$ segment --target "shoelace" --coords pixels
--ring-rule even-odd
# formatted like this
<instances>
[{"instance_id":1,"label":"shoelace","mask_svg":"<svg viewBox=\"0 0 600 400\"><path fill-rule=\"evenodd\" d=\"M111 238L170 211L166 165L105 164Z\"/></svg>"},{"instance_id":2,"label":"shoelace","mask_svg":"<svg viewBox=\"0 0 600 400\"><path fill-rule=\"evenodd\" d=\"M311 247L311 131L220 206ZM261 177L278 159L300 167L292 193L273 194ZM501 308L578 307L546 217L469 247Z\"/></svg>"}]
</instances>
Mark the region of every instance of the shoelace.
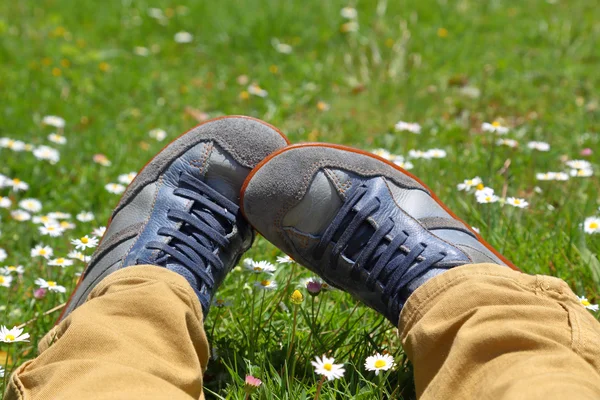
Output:
<instances>
[{"instance_id":1,"label":"shoelace","mask_svg":"<svg viewBox=\"0 0 600 400\"><path fill-rule=\"evenodd\" d=\"M146 244L147 249L157 250L161 252L153 262L160 265L168 261L172 261L180 264L196 275L206 287L208 295L199 295L204 312L209 309L210 295L215 284L213 269L220 270L224 267L223 263L215 253L217 247L226 248L230 243L226 236L229 230L234 226L239 207L234 203L203 182L188 173L184 173L180 176L178 188L174 190L174 195L190 200L194 202L189 212L178 210L168 210L167 217L171 220L182 223L178 230L162 226L157 233L170 239L168 243L153 241Z\"/></svg>"},{"instance_id":2,"label":"shoelace","mask_svg":"<svg viewBox=\"0 0 600 400\"><path fill-rule=\"evenodd\" d=\"M386 218L365 242L364 247L358 252L351 271L351 277L358 279L360 270L365 269L369 272L366 284L368 290L374 291L378 282L383 285L383 299L393 315L399 315L403 302L400 298L401 290L428 270L431 266L444 258L446 254L442 252L427 258L421 256L428 245L420 243L409 249L403 246L409 236L406 231L402 231L390 240L386 237L392 230L395 224L391 218ZM382 202L378 197L368 200L358 212L353 210L354 206L362 199L369 189L362 184L348 194L346 200L336 216L323 234L313 253L314 257L318 259L322 258L327 247L337 234L340 235L332 249L329 268L336 269L340 257L359 231L364 222L380 208Z\"/></svg>"}]
</instances>

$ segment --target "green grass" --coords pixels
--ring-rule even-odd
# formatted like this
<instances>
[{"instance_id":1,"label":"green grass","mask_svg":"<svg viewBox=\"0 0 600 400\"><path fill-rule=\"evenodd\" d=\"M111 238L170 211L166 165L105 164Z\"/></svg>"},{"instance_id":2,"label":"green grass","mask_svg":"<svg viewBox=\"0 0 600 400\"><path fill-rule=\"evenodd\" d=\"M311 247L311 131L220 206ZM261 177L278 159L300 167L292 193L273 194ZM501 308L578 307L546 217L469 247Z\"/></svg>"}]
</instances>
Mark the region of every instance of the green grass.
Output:
<instances>
[{"instance_id":1,"label":"green grass","mask_svg":"<svg viewBox=\"0 0 600 400\"><path fill-rule=\"evenodd\" d=\"M566 182L536 182L535 172L565 171L564 159L577 159L582 148L596 150L589 158L597 172L600 133L599 12L594 2L583 0L559 1L444 0L358 1L359 32L341 33L343 1L277 1L273 0L207 1L114 1L26 0L0 3L0 136L60 148L61 160L55 166L35 159L31 153L0 149L0 173L29 182L29 191L15 194L0 188L0 194L16 201L30 196L43 202L43 212L93 210L97 220L81 224L61 238L41 237L33 223L12 221L9 210L0 209L0 247L8 252L7 264L22 264L27 272L8 288L0 287L1 324L10 327L34 319L25 329L33 336L30 343L0 346L0 357L10 350L9 370L35 355L37 342L53 324L58 313L42 314L67 299L67 295L52 294L41 300L32 299L35 278L43 276L73 289L81 264L62 270L30 257L30 250L37 242L51 245L58 256L71 250L70 240L104 224L119 197L103 189L120 174L137 170L164 145L148 137L149 129L164 128L171 139L198 123L190 109L210 115L243 114L264 119L282 129L293 142L320 140L371 149L380 147L405 156L410 149L444 148L448 158L436 160L413 160L414 170L445 202L525 272L555 275L567 281L576 293L600 302L600 235L584 235L580 225L587 216L599 215L598 178L574 178ZM411 366L405 360L394 326L341 292L327 292L314 299L319 315L314 319L310 297L298 309L294 361L286 364L293 314L277 311L280 298L293 311L289 296L301 278L311 275L298 266L281 266L275 276L281 288L266 295L260 316L261 294L239 289L256 277L233 271L218 294L232 305L211 311L205 327L220 356L211 362L205 380L209 398L243 399L243 376L250 372L264 381L258 399L301 399L314 396L318 380L309 361L327 351L346 364L346 378L324 385L321 398L413 397ZM456 190L456 184L477 175L498 192L525 198L532 204L525 210L495 204L477 204L473 196ZM363 367L364 357L385 349L395 356L400 367L384 377L384 385ZM480 132L481 123L498 119L513 128L508 136L521 142L517 150L494 145L494 136ZM47 142L51 128L41 125L43 115L59 115L67 121L64 147ZM274 260L280 253L260 237L248 255L258 260ZM241 74L268 91L267 98L239 96L248 87L237 82ZM421 122L423 134L395 133L392 126L399 120ZM548 153L532 152L525 146L528 140L545 140L553 146ZM188 31L194 35L193 43L179 44L172 39L177 31ZM294 47L291 54L279 54L272 44L273 37ZM109 168L91 162L95 153L105 154L113 163ZM161 8L166 16L163 23L148 16L149 7ZM474 99L461 93L465 86L478 88L481 94ZM149 48L149 57L134 55L136 45ZM252 301L256 303L252 332L248 331ZM319 111L318 101L328 103L330 110Z\"/></svg>"}]
</instances>

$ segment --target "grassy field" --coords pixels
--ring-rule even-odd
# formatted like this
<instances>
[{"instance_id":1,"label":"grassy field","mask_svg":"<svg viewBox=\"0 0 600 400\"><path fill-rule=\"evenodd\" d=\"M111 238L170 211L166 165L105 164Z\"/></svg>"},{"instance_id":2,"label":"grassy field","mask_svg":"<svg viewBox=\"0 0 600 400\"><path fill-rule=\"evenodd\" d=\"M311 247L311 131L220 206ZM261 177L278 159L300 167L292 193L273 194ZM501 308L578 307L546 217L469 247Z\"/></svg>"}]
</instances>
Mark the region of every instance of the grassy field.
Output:
<instances>
[{"instance_id":1,"label":"grassy field","mask_svg":"<svg viewBox=\"0 0 600 400\"><path fill-rule=\"evenodd\" d=\"M558 276L592 303L600 302L600 234L586 234L585 218L600 216L599 182L596 175L559 180L540 180L537 173L571 171L567 160L587 160L592 166L578 171L598 172L600 148L600 52L600 12L592 0L510 0L296 1L257 0L223 1L119 1L25 0L0 3L0 137L23 141L27 146L4 139L0 152L0 174L27 182L28 191L0 187L0 249L0 266L23 265L22 275L5 270L4 286L0 285L0 326L24 325L31 342L0 344L0 362L7 376L14 367L35 356L37 343L58 317L59 311L47 312L66 300L85 264L78 260L66 267L52 266L42 257L31 257L31 249L40 244L51 246L57 259L75 248L70 242L104 225L119 196L108 191L104 185L118 182L119 175L138 170L171 139L205 119L227 114L243 114L261 118L281 128L293 142L322 141L351 145L368 150L382 148L411 162L415 173L454 210L524 271ZM342 292L333 291L305 297L303 304L293 305L288 297L309 274L297 264L278 265L274 277L280 288L259 293L252 283L261 277L236 268L218 293L227 306L213 307L205 325L215 352L205 379L208 398L244 399L244 375L253 374L264 382L254 399L313 399L320 381L309 361L327 353L346 366L344 378L323 384L320 399L414 398L412 374L392 325ZM56 238L41 234L39 225L17 211L21 199L38 199L43 207L32 216L64 211L75 226ZM518 197L530 203L526 209L502 203L479 204L473 194L457 190L457 184L477 176L501 198ZM378 376L364 369L364 359L376 352L390 352L398 367ZM274 262L281 253L260 237L247 257ZM66 286L66 292L35 293L38 277ZM409 158L409 151L445 149L445 158ZM393 128L398 121L417 122L422 126L420 135ZM483 122L495 122L510 129L506 136L481 130ZM63 129L50 126L42 119L51 114L67 121ZM39 151L42 144L60 151L60 160L54 163L37 157L56 157L52 150ZM548 142L550 151L538 151L527 146L530 141ZM356 18L343 17L340 10L349 5L356 8ZM54 143L47 138L54 131L67 138L65 144ZM168 136L161 143L148 132L162 128ZM79 221L75 216L85 210L95 214L91 221ZM518 147L497 144L498 139L516 139ZM288 356L294 326L294 353Z\"/></svg>"}]
</instances>

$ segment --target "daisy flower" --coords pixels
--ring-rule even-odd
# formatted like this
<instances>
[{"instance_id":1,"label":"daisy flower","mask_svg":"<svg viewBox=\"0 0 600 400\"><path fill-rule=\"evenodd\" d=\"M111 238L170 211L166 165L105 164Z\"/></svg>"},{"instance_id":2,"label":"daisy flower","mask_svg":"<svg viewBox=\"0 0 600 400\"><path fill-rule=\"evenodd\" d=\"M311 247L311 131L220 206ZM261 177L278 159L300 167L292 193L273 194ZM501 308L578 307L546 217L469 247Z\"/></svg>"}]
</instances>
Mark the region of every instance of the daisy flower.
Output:
<instances>
[{"instance_id":1,"label":"daisy flower","mask_svg":"<svg viewBox=\"0 0 600 400\"><path fill-rule=\"evenodd\" d=\"M378 375L380 371L386 371L392 368L395 364L394 360L392 356L388 354L383 355L378 353L377 352L374 356L370 356L366 358L365 363L365 368L369 371L375 371L375 374Z\"/></svg>"},{"instance_id":2,"label":"daisy flower","mask_svg":"<svg viewBox=\"0 0 600 400\"><path fill-rule=\"evenodd\" d=\"M395 125L394 127L395 131L399 132L406 131L410 132L414 134L420 134L422 129L420 125L421 124L401 121L398 121Z\"/></svg>"},{"instance_id":3,"label":"daisy flower","mask_svg":"<svg viewBox=\"0 0 600 400\"><path fill-rule=\"evenodd\" d=\"M133 180L136 177L137 173L135 172L128 172L130 173L119 175L118 177L118 181L123 184L125 185L129 185Z\"/></svg>"},{"instance_id":4,"label":"daisy flower","mask_svg":"<svg viewBox=\"0 0 600 400\"><path fill-rule=\"evenodd\" d=\"M0 138L0 148L5 148L18 152L25 150L25 143L19 140L16 140L8 138Z\"/></svg>"},{"instance_id":5,"label":"daisy flower","mask_svg":"<svg viewBox=\"0 0 600 400\"><path fill-rule=\"evenodd\" d=\"M410 158L421 159L428 159L430 158L430 154L428 152L419 150L416 150L412 149L414 150L409 150L409 156Z\"/></svg>"},{"instance_id":6,"label":"daisy flower","mask_svg":"<svg viewBox=\"0 0 600 400\"><path fill-rule=\"evenodd\" d=\"M95 154L93 157L93 161L96 163L106 167L107 167L113 164L112 163L104 154Z\"/></svg>"},{"instance_id":7,"label":"daisy flower","mask_svg":"<svg viewBox=\"0 0 600 400\"><path fill-rule=\"evenodd\" d=\"M339 30L343 33L353 32L357 32L359 29L359 24L355 20L342 24Z\"/></svg>"},{"instance_id":8,"label":"daisy flower","mask_svg":"<svg viewBox=\"0 0 600 400\"><path fill-rule=\"evenodd\" d=\"M10 208L12 204L12 202L8 197L4 197L0 196L0 208Z\"/></svg>"},{"instance_id":9,"label":"daisy flower","mask_svg":"<svg viewBox=\"0 0 600 400\"><path fill-rule=\"evenodd\" d=\"M447 156L447 152L445 150L441 149L431 149L426 152L428 156L428 157L425 158L444 158Z\"/></svg>"},{"instance_id":10,"label":"daisy flower","mask_svg":"<svg viewBox=\"0 0 600 400\"><path fill-rule=\"evenodd\" d=\"M56 116L51 115L43 117L42 122L45 125L52 126L58 128L64 128L65 124L65 120L63 118Z\"/></svg>"},{"instance_id":11,"label":"daisy flower","mask_svg":"<svg viewBox=\"0 0 600 400\"><path fill-rule=\"evenodd\" d=\"M495 194L494 189L485 186L481 183L475 186L475 195L478 196L482 195Z\"/></svg>"},{"instance_id":12,"label":"daisy flower","mask_svg":"<svg viewBox=\"0 0 600 400\"><path fill-rule=\"evenodd\" d=\"M280 42L277 38L273 38L271 42L276 51L283 54L290 54L294 51L293 50L292 46L288 44Z\"/></svg>"},{"instance_id":13,"label":"daisy flower","mask_svg":"<svg viewBox=\"0 0 600 400\"><path fill-rule=\"evenodd\" d=\"M94 219L95 218L93 213L88 211L84 211L76 215L76 219L82 222L88 222Z\"/></svg>"},{"instance_id":14,"label":"daisy flower","mask_svg":"<svg viewBox=\"0 0 600 400\"><path fill-rule=\"evenodd\" d=\"M550 146L549 144L545 142L535 141L531 141L527 143L527 147L531 149L546 152L550 150Z\"/></svg>"},{"instance_id":15,"label":"daisy flower","mask_svg":"<svg viewBox=\"0 0 600 400\"><path fill-rule=\"evenodd\" d=\"M251 83L253 84L249 85L247 90L249 94L264 98L268 96L268 92L260 87L257 83Z\"/></svg>"},{"instance_id":16,"label":"daisy flower","mask_svg":"<svg viewBox=\"0 0 600 400\"><path fill-rule=\"evenodd\" d=\"M17 221L21 222L30 220L31 219L31 215L27 212L22 210L14 210L10 212L11 216L11 217Z\"/></svg>"},{"instance_id":17,"label":"daisy flower","mask_svg":"<svg viewBox=\"0 0 600 400\"><path fill-rule=\"evenodd\" d=\"M52 223L46 223L42 226L38 228L40 233L43 235L47 235L53 237L58 237L62 235L65 231L66 230L62 228L59 223L55 222L50 222Z\"/></svg>"},{"instance_id":18,"label":"daisy flower","mask_svg":"<svg viewBox=\"0 0 600 400\"><path fill-rule=\"evenodd\" d=\"M256 262L254 261L250 264L245 264L246 268L254 273L268 273L272 274L275 270L276 269L274 265L267 261L260 261Z\"/></svg>"},{"instance_id":19,"label":"daisy flower","mask_svg":"<svg viewBox=\"0 0 600 400\"><path fill-rule=\"evenodd\" d=\"M571 168L576 169L591 169L593 165L589 162L585 160L570 160L565 162L565 164Z\"/></svg>"},{"instance_id":20,"label":"daisy flower","mask_svg":"<svg viewBox=\"0 0 600 400\"><path fill-rule=\"evenodd\" d=\"M148 48L141 46L135 46L133 50L134 54L138 55L139 56L147 57L150 53L150 52L148 49Z\"/></svg>"},{"instance_id":21,"label":"daisy flower","mask_svg":"<svg viewBox=\"0 0 600 400\"><path fill-rule=\"evenodd\" d=\"M554 180L561 181L566 181L569 179L569 175L567 173L563 172L557 172L554 177Z\"/></svg>"},{"instance_id":22,"label":"daisy flower","mask_svg":"<svg viewBox=\"0 0 600 400\"><path fill-rule=\"evenodd\" d=\"M53 250L51 247L47 246L37 245L31 251L30 256L33 257L43 257L47 259L49 259L53 254Z\"/></svg>"},{"instance_id":23,"label":"daisy flower","mask_svg":"<svg viewBox=\"0 0 600 400\"><path fill-rule=\"evenodd\" d=\"M73 265L73 261L69 259L61 257L49 261L48 264L48 265L53 266L59 266L64 267Z\"/></svg>"},{"instance_id":24,"label":"daisy flower","mask_svg":"<svg viewBox=\"0 0 600 400\"><path fill-rule=\"evenodd\" d=\"M107 228L103 226L97 228L92 231L92 235L98 237L102 237L105 233Z\"/></svg>"},{"instance_id":25,"label":"daisy flower","mask_svg":"<svg viewBox=\"0 0 600 400\"><path fill-rule=\"evenodd\" d=\"M44 289L48 289L49 291L53 291L57 292L64 293L66 292L66 288L57 284L55 281L47 281L41 278L38 278L33 282L37 285Z\"/></svg>"},{"instance_id":26,"label":"daisy flower","mask_svg":"<svg viewBox=\"0 0 600 400\"><path fill-rule=\"evenodd\" d=\"M279 256L276 258L276 262L280 264L289 264L294 262L294 261L289 255L285 255L283 256Z\"/></svg>"},{"instance_id":27,"label":"daisy flower","mask_svg":"<svg viewBox=\"0 0 600 400\"><path fill-rule=\"evenodd\" d=\"M0 286L7 287L7 288L11 286L10 285L13 279L12 276L8 275L0 275Z\"/></svg>"},{"instance_id":28,"label":"daisy flower","mask_svg":"<svg viewBox=\"0 0 600 400\"><path fill-rule=\"evenodd\" d=\"M582 296L582 297L577 296L578 299L581 304L587 309L594 311L599 311L599 305L595 304L596 305L591 304L586 297Z\"/></svg>"},{"instance_id":29,"label":"daisy flower","mask_svg":"<svg viewBox=\"0 0 600 400\"><path fill-rule=\"evenodd\" d=\"M73 229L77 226L75 224L68 221L61 221L59 224L60 227L65 230Z\"/></svg>"},{"instance_id":30,"label":"daisy flower","mask_svg":"<svg viewBox=\"0 0 600 400\"><path fill-rule=\"evenodd\" d=\"M345 7L341 9L340 14L343 18L350 19L356 19L357 17L357 11L355 8L351 7Z\"/></svg>"},{"instance_id":31,"label":"daisy flower","mask_svg":"<svg viewBox=\"0 0 600 400\"><path fill-rule=\"evenodd\" d=\"M71 214L66 213L62 212L52 212L48 214L48 218L49 217L53 219L67 219L71 218Z\"/></svg>"},{"instance_id":32,"label":"daisy flower","mask_svg":"<svg viewBox=\"0 0 600 400\"><path fill-rule=\"evenodd\" d=\"M388 150L380 148L370 151L374 154L378 156L387 160L392 160L394 157Z\"/></svg>"},{"instance_id":33,"label":"daisy flower","mask_svg":"<svg viewBox=\"0 0 600 400\"><path fill-rule=\"evenodd\" d=\"M523 199L512 197L508 197L506 200L506 204L519 208L527 208L529 204L525 199Z\"/></svg>"},{"instance_id":34,"label":"daisy flower","mask_svg":"<svg viewBox=\"0 0 600 400\"><path fill-rule=\"evenodd\" d=\"M105 189L109 192L115 194L120 194L124 192L125 190L125 186L122 185L117 183L110 183L106 185L105 184Z\"/></svg>"},{"instance_id":35,"label":"daisy flower","mask_svg":"<svg viewBox=\"0 0 600 400\"><path fill-rule=\"evenodd\" d=\"M0 262L4 261L7 257L7 254L5 250L1 248L0 249Z\"/></svg>"},{"instance_id":36,"label":"daisy flower","mask_svg":"<svg viewBox=\"0 0 600 400\"><path fill-rule=\"evenodd\" d=\"M57 150L47 146L42 145L38 147L33 150L33 155L38 159L42 160L46 160L53 164L57 163L60 159L60 154Z\"/></svg>"},{"instance_id":37,"label":"daisy flower","mask_svg":"<svg viewBox=\"0 0 600 400\"><path fill-rule=\"evenodd\" d=\"M54 143L63 145L64 144L67 142L66 137L59 134L53 133L52 133L48 136L48 140Z\"/></svg>"},{"instance_id":38,"label":"daisy flower","mask_svg":"<svg viewBox=\"0 0 600 400\"><path fill-rule=\"evenodd\" d=\"M0 366L0 378L3 378L5 374L5 372L4 368Z\"/></svg>"},{"instance_id":39,"label":"daisy flower","mask_svg":"<svg viewBox=\"0 0 600 400\"><path fill-rule=\"evenodd\" d=\"M482 182L481 178L477 176L471 179L467 179L463 181L464 182L457 185L457 189L461 191L469 191L473 188L483 183Z\"/></svg>"},{"instance_id":40,"label":"daisy flower","mask_svg":"<svg viewBox=\"0 0 600 400\"><path fill-rule=\"evenodd\" d=\"M329 380L332 380L343 377L345 370L343 367L343 364L334 364L335 361L334 358L328 358L324 354L322 358L316 357L316 361L311 361L311 363L315 368L315 373L324 376Z\"/></svg>"},{"instance_id":41,"label":"daisy flower","mask_svg":"<svg viewBox=\"0 0 600 400\"><path fill-rule=\"evenodd\" d=\"M90 256L86 256L82 253L80 251L74 250L67 254L67 257L72 259L76 259L84 262L88 262L91 258Z\"/></svg>"},{"instance_id":42,"label":"daisy flower","mask_svg":"<svg viewBox=\"0 0 600 400\"><path fill-rule=\"evenodd\" d=\"M30 337L29 333L24 333L22 328L13 327L12 329L8 329L6 326L2 325L0 328L0 342L11 343L13 342L28 341L29 337Z\"/></svg>"},{"instance_id":43,"label":"daisy flower","mask_svg":"<svg viewBox=\"0 0 600 400\"><path fill-rule=\"evenodd\" d=\"M77 250L84 250L88 248L93 248L97 246L98 244L98 240L95 236L90 238L87 234L86 236L82 237L79 239L75 239L71 241L71 244L75 245Z\"/></svg>"},{"instance_id":44,"label":"daisy flower","mask_svg":"<svg viewBox=\"0 0 600 400\"><path fill-rule=\"evenodd\" d=\"M188 43L192 42L193 38L192 34L188 32L182 31L175 34L174 39L176 43Z\"/></svg>"},{"instance_id":45,"label":"daisy flower","mask_svg":"<svg viewBox=\"0 0 600 400\"><path fill-rule=\"evenodd\" d=\"M255 282L255 286L262 288L260 289L269 290L275 290L277 287L277 282L272 280L261 280L263 281Z\"/></svg>"},{"instance_id":46,"label":"daisy flower","mask_svg":"<svg viewBox=\"0 0 600 400\"><path fill-rule=\"evenodd\" d=\"M153 129L149 131L148 135L152 138L158 141L163 141L167 136L167 132L162 129Z\"/></svg>"},{"instance_id":47,"label":"daisy flower","mask_svg":"<svg viewBox=\"0 0 600 400\"><path fill-rule=\"evenodd\" d=\"M29 185L25 182L21 180L18 178L12 178L14 179L10 179L5 182L5 186L7 186L12 187L12 188L15 192L27 190L29 189Z\"/></svg>"},{"instance_id":48,"label":"daisy flower","mask_svg":"<svg viewBox=\"0 0 600 400\"><path fill-rule=\"evenodd\" d=\"M571 169L569 174L573 177L588 177L593 176L593 171L590 167L590 169L585 168L587 169Z\"/></svg>"},{"instance_id":49,"label":"daisy flower","mask_svg":"<svg viewBox=\"0 0 600 400\"><path fill-rule=\"evenodd\" d=\"M509 128L501 125L499 121L495 121L491 123L484 122L482 125L481 129L485 132L490 132L499 134L503 135L509 132Z\"/></svg>"},{"instance_id":50,"label":"daisy flower","mask_svg":"<svg viewBox=\"0 0 600 400\"><path fill-rule=\"evenodd\" d=\"M496 195L492 193L482 193L484 194L477 195L476 198L477 202L480 203L484 204L489 203L494 203L498 201L499 197Z\"/></svg>"},{"instance_id":51,"label":"daisy flower","mask_svg":"<svg viewBox=\"0 0 600 400\"><path fill-rule=\"evenodd\" d=\"M42 204L39 200L31 198L27 198L29 199L25 199L21 200L18 204L21 209L34 213L40 212L42 208Z\"/></svg>"},{"instance_id":52,"label":"daisy flower","mask_svg":"<svg viewBox=\"0 0 600 400\"><path fill-rule=\"evenodd\" d=\"M496 142L497 145L502 145L514 148L518 147L519 144L518 141L511 139L498 139Z\"/></svg>"},{"instance_id":53,"label":"daisy flower","mask_svg":"<svg viewBox=\"0 0 600 400\"><path fill-rule=\"evenodd\" d=\"M11 273L16 273L20 275L24 273L24 267L21 265L16 266L10 265L12 266L5 266L1 268L0 269L0 273L6 275L10 274Z\"/></svg>"},{"instance_id":54,"label":"daisy flower","mask_svg":"<svg viewBox=\"0 0 600 400\"><path fill-rule=\"evenodd\" d=\"M589 217L585 219L584 224L584 232L588 234L593 234L600 233L600 217Z\"/></svg>"},{"instance_id":55,"label":"daisy flower","mask_svg":"<svg viewBox=\"0 0 600 400\"><path fill-rule=\"evenodd\" d=\"M245 390L248 394L254 391L259 388L262 384L261 380L251 375L247 375L245 378Z\"/></svg>"}]
</instances>

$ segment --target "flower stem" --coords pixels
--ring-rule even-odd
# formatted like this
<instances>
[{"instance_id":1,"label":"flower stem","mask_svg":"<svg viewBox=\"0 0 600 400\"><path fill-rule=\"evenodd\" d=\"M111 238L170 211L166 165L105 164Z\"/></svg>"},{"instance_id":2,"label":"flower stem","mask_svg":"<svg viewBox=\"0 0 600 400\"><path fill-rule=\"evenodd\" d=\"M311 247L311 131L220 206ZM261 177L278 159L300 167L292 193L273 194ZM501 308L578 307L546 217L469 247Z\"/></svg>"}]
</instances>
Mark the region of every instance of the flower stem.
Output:
<instances>
[{"instance_id":1,"label":"flower stem","mask_svg":"<svg viewBox=\"0 0 600 400\"><path fill-rule=\"evenodd\" d=\"M318 384L316 393L314 399L314 400L318 400L320 395L321 389L325 379L325 376L322 376L321 379Z\"/></svg>"},{"instance_id":2,"label":"flower stem","mask_svg":"<svg viewBox=\"0 0 600 400\"><path fill-rule=\"evenodd\" d=\"M294 344L294 340L296 327L297 317L298 305L296 304L294 305L294 309L293 322L292 329L288 351L286 358L286 361L289 363L290 358Z\"/></svg>"}]
</instances>

